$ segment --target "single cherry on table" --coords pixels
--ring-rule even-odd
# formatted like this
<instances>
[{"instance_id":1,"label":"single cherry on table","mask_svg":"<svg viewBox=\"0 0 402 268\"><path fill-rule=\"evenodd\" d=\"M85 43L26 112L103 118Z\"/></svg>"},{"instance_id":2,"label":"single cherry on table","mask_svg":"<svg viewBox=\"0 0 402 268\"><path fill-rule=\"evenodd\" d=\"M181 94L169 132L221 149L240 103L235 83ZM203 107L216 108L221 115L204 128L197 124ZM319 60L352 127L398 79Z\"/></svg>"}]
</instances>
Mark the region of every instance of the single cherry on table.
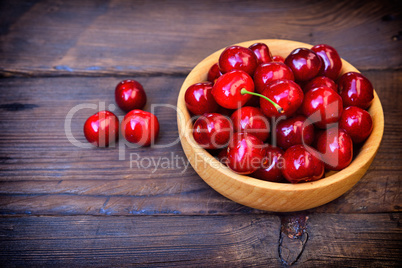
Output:
<instances>
[{"instance_id":1,"label":"single cherry on table","mask_svg":"<svg viewBox=\"0 0 402 268\"><path fill-rule=\"evenodd\" d=\"M121 131L124 138L128 141L132 143L136 144L140 146L149 146L153 144L157 138L159 134L159 122L156 116L149 112L136 109L131 111L127 113L122 122L121 127Z\"/></svg>"},{"instance_id":2,"label":"single cherry on table","mask_svg":"<svg viewBox=\"0 0 402 268\"><path fill-rule=\"evenodd\" d=\"M119 82L115 89L115 100L117 104L123 111L128 112L135 109L142 109L145 105L147 101L147 97L143 87L138 81L132 80L126 80Z\"/></svg>"},{"instance_id":3,"label":"single cherry on table","mask_svg":"<svg viewBox=\"0 0 402 268\"><path fill-rule=\"evenodd\" d=\"M107 147L111 144L118 140L119 134L119 121L116 115L109 111L101 111L89 117L86 121L84 125L84 134L89 143L99 147Z\"/></svg>"}]
</instances>

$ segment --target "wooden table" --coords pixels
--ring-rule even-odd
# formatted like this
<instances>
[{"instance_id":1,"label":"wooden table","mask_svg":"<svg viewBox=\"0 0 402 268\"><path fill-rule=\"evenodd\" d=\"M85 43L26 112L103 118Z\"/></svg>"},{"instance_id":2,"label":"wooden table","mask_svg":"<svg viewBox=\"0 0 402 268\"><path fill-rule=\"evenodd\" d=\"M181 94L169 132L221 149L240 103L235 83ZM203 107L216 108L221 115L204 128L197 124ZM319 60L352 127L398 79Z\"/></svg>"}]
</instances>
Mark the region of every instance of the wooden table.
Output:
<instances>
[{"instance_id":1,"label":"wooden table","mask_svg":"<svg viewBox=\"0 0 402 268\"><path fill-rule=\"evenodd\" d=\"M37 0L0 2L0 267L40 266L51 267L125 266L158 267L182 266L189 267L308 266L401 266L402 244L401 219L402 101L402 9L399 1L246 1L45 1ZM381 147L369 170L357 185L337 200L317 208L297 213L272 213L248 208L226 199L212 189L189 167L177 137L175 105L180 87L189 71L201 60L218 49L241 41L270 38L296 40L312 44L327 43L337 48L341 56L355 66L372 81L382 102L385 115L385 131ZM146 110L150 111L153 104L164 104L154 110L161 123L159 145L174 144L163 148L129 148L123 145L105 149L87 148L82 129L85 120L99 108L112 109L120 117L125 114L115 107L114 88L119 81L128 78L135 79L142 83L148 95ZM166 161L163 167L151 161Z\"/></svg>"}]
</instances>

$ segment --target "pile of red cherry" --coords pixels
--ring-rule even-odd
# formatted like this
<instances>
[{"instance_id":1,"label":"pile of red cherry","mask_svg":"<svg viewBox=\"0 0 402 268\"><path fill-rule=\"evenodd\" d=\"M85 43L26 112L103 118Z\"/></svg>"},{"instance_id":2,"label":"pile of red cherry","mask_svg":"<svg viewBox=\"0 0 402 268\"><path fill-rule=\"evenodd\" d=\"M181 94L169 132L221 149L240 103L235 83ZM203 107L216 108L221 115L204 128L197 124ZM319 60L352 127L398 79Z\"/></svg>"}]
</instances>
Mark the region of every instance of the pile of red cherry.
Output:
<instances>
[{"instance_id":1,"label":"pile of red cherry","mask_svg":"<svg viewBox=\"0 0 402 268\"><path fill-rule=\"evenodd\" d=\"M367 139L373 128L372 118L366 110L372 103L374 96L373 87L370 81L360 73L348 72L340 76L342 62L337 51L331 46L324 44L315 45L311 48L296 48L284 59L279 56L273 56L265 43L256 43L249 47L235 46L227 47L221 54L218 61L208 71L208 82L201 82L190 86L185 93L185 100L188 110L197 117L193 129L193 137L199 145L214 154L218 151L218 159L232 170L240 174L248 174L253 177L274 182L289 182L294 183L318 180L322 178L325 170L341 170L351 163L353 156L353 144L359 144ZM271 133L271 144L266 143Z\"/></svg>"},{"instance_id":2,"label":"pile of red cherry","mask_svg":"<svg viewBox=\"0 0 402 268\"><path fill-rule=\"evenodd\" d=\"M155 141L159 133L159 123L157 117L151 113L143 110L147 100L146 94L141 84L134 80L123 80L115 87L115 99L117 104L123 111L127 112L121 124L121 133L126 140L140 146L149 146ZM119 121L117 117L114 113L105 110L97 113L89 117L84 124L84 134L87 140L92 144L99 147L106 147L118 140L119 134Z\"/></svg>"}]
</instances>

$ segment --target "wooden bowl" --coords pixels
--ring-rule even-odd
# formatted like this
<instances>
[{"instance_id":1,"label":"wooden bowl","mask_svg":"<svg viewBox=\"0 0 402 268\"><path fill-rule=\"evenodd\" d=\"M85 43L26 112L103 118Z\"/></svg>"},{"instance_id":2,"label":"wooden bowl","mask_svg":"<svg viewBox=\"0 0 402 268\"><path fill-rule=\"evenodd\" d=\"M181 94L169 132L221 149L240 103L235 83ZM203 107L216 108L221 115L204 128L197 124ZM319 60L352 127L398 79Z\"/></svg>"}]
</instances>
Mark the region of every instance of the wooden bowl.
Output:
<instances>
[{"instance_id":1,"label":"wooden bowl","mask_svg":"<svg viewBox=\"0 0 402 268\"><path fill-rule=\"evenodd\" d=\"M235 173L222 164L197 144L193 138L191 116L186 107L184 97L186 89L191 85L198 82L206 81L209 68L218 61L219 56L223 50L223 48L201 61L189 74L182 85L178 98L177 106L178 110L177 120L179 133L183 149L189 161L195 170L205 182L222 195L240 204L262 210L281 212L287 212L305 210L325 204L341 196L360 180L371 164L377 152L383 135L384 125L383 108L375 91L374 100L368 111L373 119L373 131L351 163L348 167L338 172L327 173L324 179L316 181L297 184L268 182ZM237 44L246 47L257 42L262 42L268 45L273 55L279 55L285 58L293 50L300 47L311 48L310 44L286 40L269 39L249 41ZM346 61L342 60L343 65L341 74L352 71L359 71Z\"/></svg>"}]
</instances>

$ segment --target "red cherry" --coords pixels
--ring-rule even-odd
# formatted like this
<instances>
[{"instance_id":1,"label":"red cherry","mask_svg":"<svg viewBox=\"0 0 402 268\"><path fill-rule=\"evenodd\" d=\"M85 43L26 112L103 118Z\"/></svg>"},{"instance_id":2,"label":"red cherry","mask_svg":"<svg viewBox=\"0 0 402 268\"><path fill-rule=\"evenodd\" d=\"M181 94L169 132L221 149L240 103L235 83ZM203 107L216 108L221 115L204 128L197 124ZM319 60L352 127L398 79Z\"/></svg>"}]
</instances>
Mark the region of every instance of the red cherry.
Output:
<instances>
[{"instance_id":1,"label":"red cherry","mask_svg":"<svg viewBox=\"0 0 402 268\"><path fill-rule=\"evenodd\" d=\"M196 115L201 115L205 113L211 113L217 111L218 105L213 97L211 93L213 85L211 82L206 82L202 83L197 83L189 87L186 91L185 96L185 100L186 106L189 111Z\"/></svg>"},{"instance_id":2,"label":"red cherry","mask_svg":"<svg viewBox=\"0 0 402 268\"><path fill-rule=\"evenodd\" d=\"M159 134L159 122L156 116L151 113L136 109L138 110L133 110L126 114L121 125L121 130L124 138L129 142L137 144L141 146L150 146L157 138Z\"/></svg>"},{"instance_id":3,"label":"red cherry","mask_svg":"<svg viewBox=\"0 0 402 268\"><path fill-rule=\"evenodd\" d=\"M297 48L290 53L285 60L285 64L291 68L297 81L305 81L310 80L316 76L317 76L321 68L322 63L321 60L315 52L309 49L305 48Z\"/></svg>"},{"instance_id":4,"label":"red cherry","mask_svg":"<svg viewBox=\"0 0 402 268\"><path fill-rule=\"evenodd\" d=\"M317 149L322 155L321 157L325 165L328 170L341 170L348 166L351 163L353 155L353 143L349 135L344 131L335 127L333 128L327 129L324 133L319 136L317 140Z\"/></svg>"},{"instance_id":5,"label":"red cherry","mask_svg":"<svg viewBox=\"0 0 402 268\"><path fill-rule=\"evenodd\" d=\"M237 109L246 104L251 97L251 95L242 95L241 92L242 89L246 89L247 91L254 92L254 84L253 80L246 72L239 70L234 70L224 74L218 78L214 85L212 90L212 94L216 102L223 107L229 109Z\"/></svg>"},{"instance_id":6,"label":"red cherry","mask_svg":"<svg viewBox=\"0 0 402 268\"><path fill-rule=\"evenodd\" d=\"M217 113L210 113L202 115L198 118L194 124L193 133L194 138L197 143L202 147L206 149L218 149L227 146L232 135L233 131L233 126L231 120L227 117Z\"/></svg>"},{"instance_id":7,"label":"red cherry","mask_svg":"<svg viewBox=\"0 0 402 268\"><path fill-rule=\"evenodd\" d=\"M281 56L277 55L275 55L272 57L273 61L278 62L284 63L285 59Z\"/></svg>"},{"instance_id":8,"label":"red cherry","mask_svg":"<svg viewBox=\"0 0 402 268\"><path fill-rule=\"evenodd\" d=\"M307 150L304 146L299 144L300 145L295 145L286 150L285 154L283 155L284 161L284 168L282 169L282 173L286 180L292 183L306 182L310 181L314 181L322 178L324 174L324 165L320 159L310 150Z\"/></svg>"},{"instance_id":9,"label":"red cherry","mask_svg":"<svg viewBox=\"0 0 402 268\"><path fill-rule=\"evenodd\" d=\"M343 105L346 107L351 106L355 106L359 107L363 109L367 109L371 104L374 98L374 92L373 87L370 81L366 77L359 73L355 72L349 72L342 75L339 79L338 83L339 93L341 96L343 101Z\"/></svg>"},{"instance_id":10,"label":"red cherry","mask_svg":"<svg viewBox=\"0 0 402 268\"><path fill-rule=\"evenodd\" d=\"M283 179L282 171L281 170L284 166L284 162L283 157L284 151L277 147L271 146L273 145L268 145L266 149L266 155L263 161L262 166L251 175L256 178L267 181L276 182L281 182Z\"/></svg>"},{"instance_id":11,"label":"red cherry","mask_svg":"<svg viewBox=\"0 0 402 268\"><path fill-rule=\"evenodd\" d=\"M352 106L348 106L350 107L345 108L339 121L339 127L345 131L351 138L354 143L360 143L367 139L371 133L373 128L373 124L371 116L368 112L358 107Z\"/></svg>"},{"instance_id":12,"label":"red cherry","mask_svg":"<svg viewBox=\"0 0 402 268\"><path fill-rule=\"evenodd\" d=\"M265 149L266 147L263 142L254 136L250 134L246 133L236 133L233 137L229 144L227 154L227 164L229 168L238 173L243 174L250 174L260 168L265 154Z\"/></svg>"},{"instance_id":13,"label":"red cherry","mask_svg":"<svg viewBox=\"0 0 402 268\"><path fill-rule=\"evenodd\" d=\"M313 124L308 121L305 116L299 115L279 122L276 127L276 137L277 145L285 150L294 145L299 144L304 144L311 145L314 140L314 128Z\"/></svg>"},{"instance_id":14,"label":"red cherry","mask_svg":"<svg viewBox=\"0 0 402 268\"><path fill-rule=\"evenodd\" d=\"M267 45L263 43L255 43L248 48L253 51L257 59L257 65L264 63L267 63L272 61L272 55Z\"/></svg>"},{"instance_id":15,"label":"red cherry","mask_svg":"<svg viewBox=\"0 0 402 268\"><path fill-rule=\"evenodd\" d=\"M283 79L294 80L294 76L292 70L287 66L283 63L277 62L269 62L271 63L262 64L258 66L254 74L255 89L258 93L262 93L266 86L273 82L277 80Z\"/></svg>"},{"instance_id":16,"label":"red cherry","mask_svg":"<svg viewBox=\"0 0 402 268\"><path fill-rule=\"evenodd\" d=\"M221 53L218 64L220 69L222 73L226 73L232 70L242 70L250 75L254 75L253 74L257 66L257 59L253 51L248 48L243 47L239 46L229 46Z\"/></svg>"},{"instance_id":17,"label":"red cherry","mask_svg":"<svg viewBox=\"0 0 402 268\"><path fill-rule=\"evenodd\" d=\"M268 117L277 117L282 114L288 117L295 113L302 103L304 95L301 89L298 84L293 81L289 80L277 80L267 86L264 90L262 94L263 95L270 99L281 107L282 107L284 112L280 113L277 108L265 99L260 99L260 106L263 113Z\"/></svg>"},{"instance_id":18,"label":"red cherry","mask_svg":"<svg viewBox=\"0 0 402 268\"><path fill-rule=\"evenodd\" d=\"M328 77L333 80L337 79L339 75L342 68L342 62L340 57L337 51L332 47L328 45L324 44L320 44L312 47L311 50L313 51L321 58L322 62L322 66L319 75Z\"/></svg>"},{"instance_id":19,"label":"red cherry","mask_svg":"<svg viewBox=\"0 0 402 268\"><path fill-rule=\"evenodd\" d=\"M233 123L235 133L236 132L245 132L253 135L258 138L262 141L264 141L268 138L270 130L270 125L268 119L264 115L258 108L252 107L246 106L248 107L243 107L239 109L232 114L231 119Z\"/></svg>"},{"instance_id":20,"label":"red cherry","mask_svg":"<svg viewBox=\"0 0 402 268\"><path fill-rule=\"evenodd\" d=\"M331 88L332 89L336 92L338 92L338 87L336 83L331 79L327 77L323 76L318 76L309 81L303 88L303 90L305 93L310 90L317 87L322 87L322 86Z\"/></svg>"},{"instance_id":21,"label":"red cherry","mask_svg":"<svg viewBox=\"0 0 402 268\"><path fill-rule=\"evenodd\" d=\"M341 116L343 108L342 100L340 96L334 91L330 88L326 87L320 87L309 90L306 94L301 108L302 113L312 122L319 128L326 128L330 124L337 122Z\"/></svg>"},{"instance_id":22,"label":"red cherry","mask_svg":"<svg viewBox=\"0 0 402 268\"><path fill-rule=\"evenodd\" d=\"M146 94L141 84L134 80L124 80L119 83L116 87L115 92L115 100L117 104L123 111L128 112L135 109L143 109L146 103L147 99Z\"/></svg>"},{"instance_id":23,"label":"red cherry","mask_svg":"<svg viewBox=\"0 0 402 268\"><path fill-rule=\"evenodd\" d=\"M83 128L85 136L89 143L99 147L107 147L118 139L119 134L119 121L116 115L109 111L101 111L89 117L86 121Z\"/></svg>"},{"instance_id":24,"label":"red cherry","mask_svg":"<svg viewBox=\"0 0 402 268\"><path fill-rule=\"evenodd\" d=\"M212 65L208 72L207 76L207 80L213 83L215 82L217 78L219 78L222 74L219 68L219 67L218 63L214 63L216 64Z\"/></svg>"}]
</instances>

